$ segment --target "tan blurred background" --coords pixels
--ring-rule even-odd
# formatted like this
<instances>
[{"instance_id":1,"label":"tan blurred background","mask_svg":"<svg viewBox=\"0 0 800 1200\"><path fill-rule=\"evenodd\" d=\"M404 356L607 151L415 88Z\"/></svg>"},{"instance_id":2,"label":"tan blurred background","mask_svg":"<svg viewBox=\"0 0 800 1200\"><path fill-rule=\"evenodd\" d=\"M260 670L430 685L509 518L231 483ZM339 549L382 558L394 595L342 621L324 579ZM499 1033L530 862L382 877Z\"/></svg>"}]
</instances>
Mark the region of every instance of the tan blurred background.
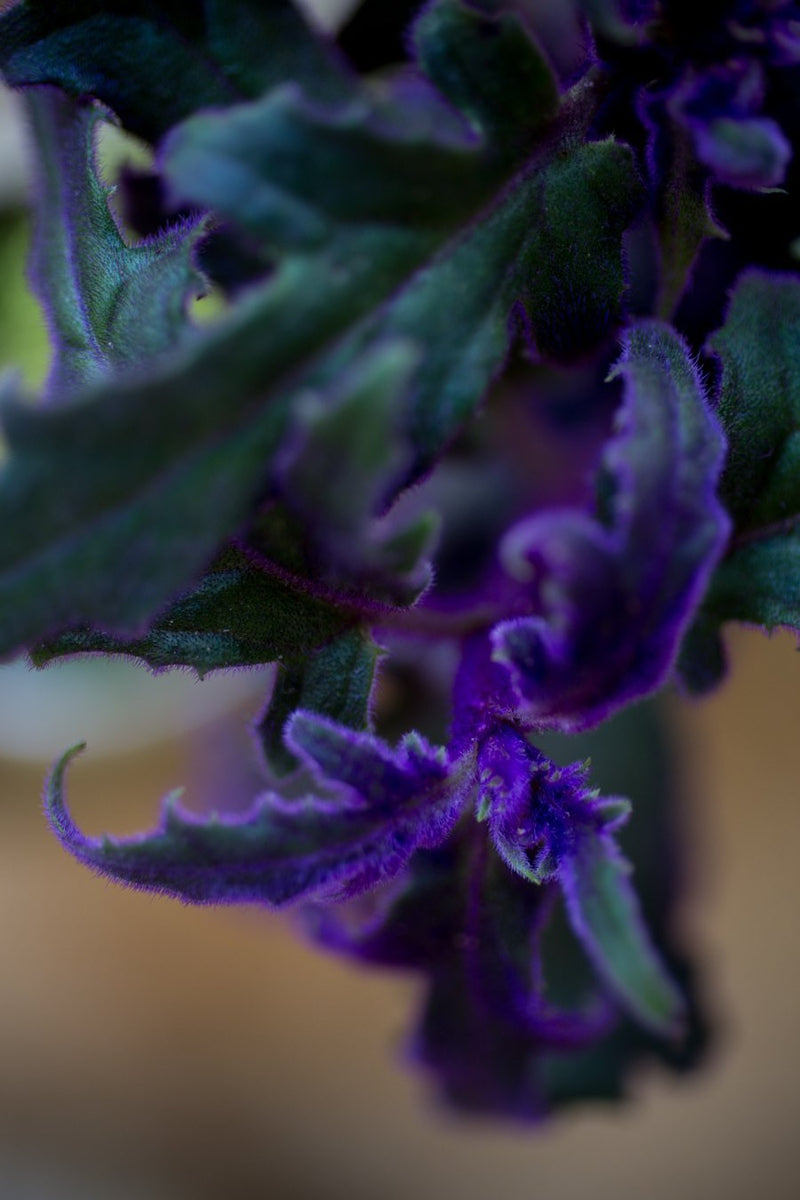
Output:
<instances>
[{"instance_id":1,"label":"tan blurred background","mask_svg":"<svg viewBox=\"0 0 800 1200\"><path fill-rule=\"evenodd\" d=\"M538 1131L456 1120L432 1106L425 1080L403 1064L402 1045L418 995L414 980L358 970L309 950L284 920L253 912L193 910L114 887L91 876L64 855L46 829L38 799L48 758L77 736L87 736L94 750L75 766L71 786L75 816L90 831L129 832L152 823L160 795L191 777L190 760L213 714L239 702L242 717L253 714L257 695L242 676L202 686L160 681L158 694L133 673L25 677L19 664L0 670L0 1200L345 1200L584 1200L707 1200L795 1200L800 1193L800 1033L797 1020L800 827L798 707L800 672L793 639L740 632L732 641L733 673L727 688L702 705L674 704L683 738L694 830L694 893L686 912L717 1016L718 1048L703 1072L679 1081L656 1069L638 1076L628 1106L582 1108ZM0 115L0 361L21 363L29 381L41 378L46 352L38 314L22 288L26 227L17 205L25 189L17 124ZM173 739L153 741L156 729L183 711L192 719L173 723Z\"/></svg>"},{"instance_id":2,"label":"tan blurred background","mask_svg":"<svg viewBox=\"0 0 800 1200\"><path fill-rule=\"evenodd\" d=\"M64 854L46 830L37 800L44 766L4 761L0 773L0 1197L56 1200L95 1197L178 1200L267 1197L277 1200L425 1200L429 1197L656 1200L666 1199L793 1200L799 1193L800 1036L797 1020L800 816L796 717L800 670L792 639L742 634L734 640L733 679L716 698L677 713L689 747L695 820L695 867L704 877L687 913L722 1030L715 1055L702 1073L679 1082L656 1069L636 1080L634 1104L578 1110L539 1132L460 1122L431 1107L425 1082L402 1064L401 1043L417 993L413 981L355 970L307 949L283 920L253 912L197 910L116 888L89 875ZM150 823L160 794L188 777L186 738L120 758L89 756L75 768L71 792L76 816L90 831L127 832Z\"/></svg>"}]
</instances>

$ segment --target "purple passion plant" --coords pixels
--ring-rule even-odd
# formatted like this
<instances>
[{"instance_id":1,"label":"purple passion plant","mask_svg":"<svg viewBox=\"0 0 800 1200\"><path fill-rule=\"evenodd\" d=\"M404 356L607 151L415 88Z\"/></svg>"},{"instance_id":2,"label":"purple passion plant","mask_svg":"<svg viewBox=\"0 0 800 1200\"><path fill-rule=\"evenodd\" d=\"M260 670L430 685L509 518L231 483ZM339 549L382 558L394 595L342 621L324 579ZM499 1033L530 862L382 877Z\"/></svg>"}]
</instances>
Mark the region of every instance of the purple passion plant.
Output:
<instances>
[{"instance_id":1,"label":"purple passion plant","mask_svg":"<svg viewBox=\"0 0 800 1200\"><path fill-rule=\"evenodd\" d=\"M70 818L63 787L71 750L54 769L45 794L53 831L75 858L112 879L197 904L296 905L319 944L363 961L424 972L430 984L413 1050L451 1103L473 1111L536 1119L562 1101L621 1093L630 1064L649 1053L688 1066L703 1046L703 1022L670 914L678 876L662 739L652 706L629 707L677 677L688 691L706 691L724 675L723 623L800 628L800 180L793 148L800 132L800 5L779 0L434 0L426 4L366 0L334 42L311 29L287 0L23 0L0 17L0 69L25 98L39 158L31 279L48 316L55 357L40 404L6 380L1 414L7 451L0 473L0 651L42 664L71 653L130 654L156 670L183 665L199 673L275 663L274 689L254 730L268 789L242 814L199 817L168 800L158 829L131 840L89 839ZM95 157L98 126L111 120L154 147L153 169L122 171L113 209ZM194 324L190 302L214 286L225 310L212 324ZM618 792L643 800L641 820L626 828L630 805Z\"/></svg>"}]
</instances>

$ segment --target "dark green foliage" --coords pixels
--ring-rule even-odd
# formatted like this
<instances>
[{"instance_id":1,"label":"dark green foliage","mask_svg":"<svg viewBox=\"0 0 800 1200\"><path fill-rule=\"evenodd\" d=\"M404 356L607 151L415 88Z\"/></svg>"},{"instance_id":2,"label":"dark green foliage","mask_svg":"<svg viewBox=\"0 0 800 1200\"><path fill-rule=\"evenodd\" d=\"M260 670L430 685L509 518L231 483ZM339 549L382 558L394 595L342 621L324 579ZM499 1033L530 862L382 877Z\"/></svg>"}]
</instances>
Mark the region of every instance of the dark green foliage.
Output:
<instances>
[{"instance_id":1,"label":"dark green foliage","mask_svg":"<svg viewBox=\"0 0 800 1200\"><path fill-rule=\"evenodd\" d=\"M568 871L563 883L567 907L572 925L597 968L629 1011L641 1024L657 1033L681 1036L684 999L666 971L642 924L639 903L630 881L631 866L618 852L613 842L606 838L591 838L583 841L575 858L568 860Z\"/></svg>"},{"instance_id":2,"label":"dark green foliage","mask_svg":"<svg viewBox=\"0 0 800 1200\"><path fill-rule=\"evenodd\" d=\"M629 148L611 143L594 144L575 149L554 161L549 170L542 173L534 210L538 219L522 249L523 301L534 345L544 357L567 361L586 351L614 330L625 286L621 237L635 216L643 194L632 179L632 163ZM541 270L541 263L552 263L552 270Z\"/></svg>"},{"instance_id":3,"label":"dark green foliage","mask_svg":"<svg viewBox=\"0 0 800 1200\"><path fill-rule=\"evenodd\" d=\"M268 705L255 730L269 768L277 775L284 775L298 767L298 759L286 744L283 734L287 721L297 709L307 710L333 719L353 729L369 728L370 703L377 665L381 651L364 628L355 628L342 634L314 652L305 653L302 659L278 667L273 692Z\"/></svg>"},{"instance_id":4,"label":"dark green foliage","mask_svg":"<svg viewBox=\"0 0 800 1200\"><path fill-rule=\"evenodd\" d=\"M531 42L521 21L514 15L503 11L504 5L495 3L467 7L458 0L444 0L428 7L414 27L414 46L421 66L445 97L489 137L488 152L498 158L513 158L532 143L558 109L558 92L553 77L541 58L531 54Z\"/></svg>"},{"instance_id":5,"label":"dark green foliage","mask_svg":"<svg viewBox=\"0 0 800 1200\"><path fill-rule=\"evenodd\" d=\"M39 210L41 215L31 260L32 279L48 311L56 353L47 387L51 397L61 397L124 368L140 368L174 346L189 327L187 308L190 299L204 291L205 284L192 261L200 228L177 227L136 246L126 246L108 207L109 190L100 179L96 163L94 139L103 118L95 107L80 104L53 88L37 88L28 95L27 104L39 154Z\"/></svg>"},{"instance_id":6,"label":"dark green foliage","mask_svg":"<svg viewBox=\"0 0 800 1200\"><path fill-rule=\"evenodd\" d=\"M719 626L726 621L740 621L772 629L780 626L800 631L800 352L800 282L791 277L752 272L742 276L733 295L725 325L710 339L710 348L719 358L722 372L719 411L730 445L720 494L736 522L727 555L715 573L690 643L684 649L682 671L692 690L704 691L718 681L725 665L718 639Z\"/></svg>"},{"instance_id":7,"label":"dark green foliage","mask_svg":"<svg viewBox=\"0 0 800 1200\"><path fill-rule=\"evenodd\" d=\"M800 514L800 283L796 279L753 272L742 277L733 295L724 327L711 338L710 349L720 358L722 371L719 411L729 442L729 451L720 493L736 522L737 533L753 532Z\"/></svg>"},{"instance_id":8,"label":"dark green foliage","mask_svg":"<svg viewBox=\"0 0 800 1200\"><path fill-rule=\"evenodd\" d=\"M334 223L307 247L307 196L315 195L319 156L324 148L331 173L348 180L352 167L338 158L365 127L387 166L396 158L400 182L408 169L431 197L431 154L453 162L453 144L432 133L411 132L395 119L376 121L367 93L324 110L303 108L289 91L231 111L225 145L207 139L217 117L194 117L170 139L164 163L176 189L193 202L203 201L203 189L236 150L238 129L260 105L276 117L273 153L278 164L281 122L307 117L311 148L301 140L282 188L267 186L256 225L248 226L253 189L231 187L222 214L266 235L269 246L292 244L270 277L201 337L182 336L173 353L138 372L82 390L55 411L35 412L23 401L6 400L5 423L10 455L0 478L0 504L9 533L0 552L0 653L86 623L128 641L204 568L250 513L258 496L279 483L274 466L296 407L309 392L336 396L342 375L378 347L398 338L413 341L418 363L411 388L398 392L394 426L407 440L406 481L424 471L475 411L509 350L509 315L531 285L528 247L589 246L610 198L614 233L562 275L554 261L553 289L565 323L584 328L587 301L600 281L606 323L599 327L595 300L589 301L591 334L599 337L614 320L619 293L622 227L638 189L629 151L609 141L585 147L572 143L581 108L592 102L591 89L581 86L563 108L560 133L509 183L511 161L485 141L463 143L454 161L474 160L470 225L463 207L446 223L393 223L383 211L352 225ZM435 45L436 25L417 32L421 47L429 40L437 73L444 73L449 54L477 64L468 49L474 22L462 5L449 5L461 23L454 50ZM547 70L532 43L526 42L530 95L532 136L548 114ZM499 38L517 68L523 42L516 34ZM481 95L480 74L470 68L461 91ZM407 155L419 139L428 157L424 170ZM534 337L540 336L539 316L529 294L528 311ZM193 146L192 173L179 167L186 147ZM386 504L403 480L384 478ZM553 312L543 304L542 330L552 329ZM561 212L547 202L551 186L564 203ZM410 544L420 550L428 533L421 526ZM79 197L83 220L92 220L92 209ZM550 241L541 246L543 223ZM57 488L58 507L48 498Z\"/></svg>"},{"instance_id":9,"label":"dark green foliage","mask_svg":"<svg viewBox=\"0 0 800 1200\"><path fill-rule=\"evenodd\" d=\"M280 485L287 505L305 528L314 578L400 605L412 604L430 581L430 568L427 559L436 525L435 514L425 514L399 524L390 517L379 520L387 499L414 462L408 437L397 426L403 395L412 385L417 356L412 343L396 342L381 346L361 359L327 398L310 393L295 405L295 423L280 470Z\"/></svg>"},{"instance_id":10,"label":"dark green foliage","mask_svg":"<svg viewBox=\"0 0 800 1200\"><path fill-rule=\"evenodd\" d=\"M725 239L728 235L715 219L710 203L709 188L691 153L687 136L676 136L672 159L656 224L660 254L661 275L657 303L658 314L669 320L676 311L681 297L690 286L694 269L700 252L709 239Z\"/></svg>"},{"instance_id":11,"label":"dark green foliage","mask_svg":"<svg viewBox=\"0 0 800 1200\"><path fill-rule=\"evenodd\" d=\"M121 638L90 629L73 629L54 639L41 642L30 651L33 663L40 666L56 657L89 652L120 653L137 657L156 669L177 665L191 666L201 675L215 669L294 660L335 638L353 622L352 615L306 593L250 562L239 550L231 549L221 556L198 584L157 616L146 633L138 638Z\"/></svg>"},{"instance_id":12,"label":"dark green foliage","mask_svg":"<svg viewBox=\"0 0 800 1200\"><path fill-rule=\"evenodd\" d=\"M260 314L257 302L240 308L224 327L189 342L152 374L102 384L68 404L37 411L21 399L6 395L3 420L10 453L0 476L0 500L9 531L0 548L1 652L7 653L66 627L91 622L116 633L133 634L212 559L221 542L241 524L262 485L265 458L275 449L286 420L286 402L262 406L255 363L262 347L251 335Z\"/></svg>"},{"instance_id":13,"label":"dark green foliage","mask_svg":"<svg viewBox=\"0 0 800 1200\"><path fill-rule=\"evenodd\" d=\"M223 106L254 96L286 80L299 77L323 99L345 87L340 67L306 28L291 0L238 0L234 6L224 0L32 0L24 0L0 19L0 68L11 85L53 83L75 96L93 96L103 101L132 132L152 141L202 106Z\"/></svg>"}]
</instances>

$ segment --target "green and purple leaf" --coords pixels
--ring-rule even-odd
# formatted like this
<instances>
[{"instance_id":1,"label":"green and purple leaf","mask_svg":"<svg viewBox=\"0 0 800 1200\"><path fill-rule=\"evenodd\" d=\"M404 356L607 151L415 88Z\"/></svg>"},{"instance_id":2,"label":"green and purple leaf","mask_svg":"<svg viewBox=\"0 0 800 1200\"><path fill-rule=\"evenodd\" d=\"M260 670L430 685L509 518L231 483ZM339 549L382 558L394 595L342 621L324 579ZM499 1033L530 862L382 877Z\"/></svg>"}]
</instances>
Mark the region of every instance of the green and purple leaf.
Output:
<instances>
[{"instance_id":1,"label":"green and purple leaf","mask_svg":"<svg viewBox=\"0 0 800 1200\"><path fill-rule=\"evenodd\" d=\"M597 516L577 510L550 511L530 518L508 533L504 554L509 570L521 581L529 580L531 595L541 612L501 623L493 633L495 659L508 670L525 720L534 727L576 730L596 724L617 709L659 687L673 669L682 636L692 619L725 546L730 522L715 494L724 442L708 406L700 378L684 343L668 326L648 321L626 334L623 355L614 373L622 377L625 389L616 435L607 446L603 462L608 511Z\"/></svg>"},{"instance_id":2,"label":"green and purple leaf","mask_svg":"<svg viewBox=\"0 0 800 1200\"><path fill-rule=\"evenodd\" d=\"M574 851L565 855L561 863L559 877L571 926L600 975L630 1016L657 1035L678 1038L684 1031L685 1001L657 953L643 922L639 902L630 880L631 866L621 855L613 839L606 832L576 839Z\"/></svg>"},{"instance_id":3,"label":"green and purple leaf","mask_svg":"<svg viewBox=\"0 0 800 1200\"><path fill-rule=\"evenodd\" d=\"M96 158L95 138L105 115L94 105L73 100L52 87L30 89L25 98L38 154L36 195L38 216L30 265L32 281L48 317L54 357L46 389L48 403L58 403L83 387L124 371L134 372L150 365L192 331L188 315L189 302L207 288L192 259L202 228L198 222L181 224L136 245L127 245L109 208L109 190L101 179Z\"/></svg>"},{"instance_id":4,"label":"green and purple leaf","mask_svg":"<svg viewBox=\"0 0 800 1200\"><path fill-rule=\"evenodd\" d=\"M219 321L131 375L82 388L56 411L37 411L12 391L3 404L8 454L0 475L0 514L9 533L0 551L0 654L87 624L115 638L135 641L178 594L186 591L254 511L255 502L278 482L278 463L294 405L310 391L335 397L342 378L379 346L401 339L419 356L413 387L396 414L396 424L411 450L410 480L426 470L475 412L512 344L512 316L527 304L527 327L534 337L552 326L552 309L538 313L530 289L529 243L568 236L588 251L552 279L551 302L563 307L563 322L580 326L606 262L608 278L619 279L624 219L639 192L629 150L612 142L575 145L576 124L593 96L581 86L554 117L554 86L539 51L528 40L530 103L545 107L530 118L532 162L514 179L509 157L489 152L488 135L468 142L483 200L440 226L367 222L334 229L319 247L284 254L268 281L248 293ZM328 145L331 175L350 175L339 171L343 113L356 113L348 138L358 140L375 104L366 96L314 111L316 149ZM273 215L304 212L303 188L318 180L319 160L300 151L280 190L264 179L268 225L274 229ZM241 106L230 113L228 146L204 144L207 117L198 117L172 136L171 147L190 143L208 156L207 178L236 151L238 124L250 111ZM400 109L385 125L385 161L408 162L409 138ZM468 39L478 35L468 9L448 0L460 32L453 53L458 61L471 60ZM613 235L594 242L610 189L616 198ZM287 153L269 122L263 135L272 146L275 171ZM229 218L246 220L245 194L232 189ZM453 150L432 133L427 161L437 145L446 160ZM444 44L437 49L436 70L443 73L448 51ZM543 122L554 134L537 152ZM549 203L554 186L564 203L555 211ZM431 171L414 176L429 191ZM613 303L606 313L609 329L618 317ZM480 77L469 73L469 87L479 90ZM592 337L605 332L591 318ZM510 42L518 63L521 41Z\"/></svg>"},{"instance_id":5,"label":"green and purple leaf","mask_svg":"<svg viewBox=\"0 0 800 1200\"><path fill-rule=\"evenodd\" d=\"M644 924L636 896L628 878L629 867L618 850L613 835L630 815L630 804L622 799L602 797L587 785L587 767L577 762L560 768L529 744L522 734L509 725L500 726L484 740L478 755L479 814L487 823L494 847L511 870L536 884L555 879L563 892L570 924L600 976L629 1015L661 1036L680 1033L685 1003L655 951Z\"/></svg>"},{"instance_id":6,"label":"green and purple leaf","mask_svg":"<svg viewBox=\"0 0 800 1200\"><path fill-rule=\"evenodd\" d=\"M272 695L254 731L268 767L275 775L282 776L296 769L301 763L288 746L284 737L287 722L295 711L300 709L323 716L354 730L371 729L372 694L381 650L363 628L357 627L344 632L316 650L308 646L302 658L278 665Z\"/></svg>"},{"instance_id":7,"label":"green and purple leaf","mask_svg":"<svg viewBox=\"0 0 800 1200\"><path fill-rule=\"evenodd\" d=\"M296 712L286 733L289 746L332 795L289 800L271 793L262 797L244 815L201 818L184 811L172 797L166 801L160 825L153 832L129 839L89 838L76 827L65 805L64 776L69 762L80 747L67 753L54 769L47 786L45 800L49 822L64 847L80 862L98 873L126 885L171 896L192 904L261 904L276 908L301 898L347 899L397 876L418 848L436 846L450 834L465 802L464 780L451 771L443 754L412 734L394 751L369 734L358 734L311 714Z\"/></svg>"}]
</instances>

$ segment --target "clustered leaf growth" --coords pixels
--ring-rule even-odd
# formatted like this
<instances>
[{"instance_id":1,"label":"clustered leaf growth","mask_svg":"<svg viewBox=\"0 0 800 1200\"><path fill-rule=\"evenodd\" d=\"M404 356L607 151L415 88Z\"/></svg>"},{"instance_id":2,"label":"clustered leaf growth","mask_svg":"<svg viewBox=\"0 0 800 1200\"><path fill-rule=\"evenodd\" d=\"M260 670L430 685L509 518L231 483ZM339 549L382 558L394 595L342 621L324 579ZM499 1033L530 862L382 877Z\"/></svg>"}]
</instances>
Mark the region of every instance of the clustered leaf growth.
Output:
<instances>
[{"instance_id":1,"label":"clustered leaf growth","mask_svg":"<svg viewBox=\"0 0 800 1200\"><path fill-rule=\"evenodd\" d=\"M366 0L335 43L309 28L289 0L21 0L0 18L0 71L24 96L38 153L31 279L49 320L54 362L38 404L7 379L1 407L7 454L0 470L0 650L42 665L65 654L112 653L198 672L275 663L274 688L254 729L267 789L244 814L201 817L168 800L158 829L131 840L87 838L71 819L63 789L70 750L47 782L47 812L58 839L82 863L120 882L197 903L300 904L309 933L330 950L426 974L430 986L413 1051L459 1108L535 1119L569 1099L622 1093L627 1066L644 1052L689 1066L702 1049L703 1027L689 967L671 927L671 815L653 709L632 706L675 678L702 692L725 673L720 628L730 620L799 629L800 296L793 147L800 130L800 6L780 0L735 0L702 8L677 0L575 0L560 7L571 42L550 43L542 5L519 0L450 0L388 5L385 45L359 35L378 0ZM97 128L112 121L153 146L153 168L123 171L112 206L96 157ZM195 324L191 302L213 286L224 309L211 324ZM645 807L628 831L629 793Z\"/></svg>"}]
</instances>

